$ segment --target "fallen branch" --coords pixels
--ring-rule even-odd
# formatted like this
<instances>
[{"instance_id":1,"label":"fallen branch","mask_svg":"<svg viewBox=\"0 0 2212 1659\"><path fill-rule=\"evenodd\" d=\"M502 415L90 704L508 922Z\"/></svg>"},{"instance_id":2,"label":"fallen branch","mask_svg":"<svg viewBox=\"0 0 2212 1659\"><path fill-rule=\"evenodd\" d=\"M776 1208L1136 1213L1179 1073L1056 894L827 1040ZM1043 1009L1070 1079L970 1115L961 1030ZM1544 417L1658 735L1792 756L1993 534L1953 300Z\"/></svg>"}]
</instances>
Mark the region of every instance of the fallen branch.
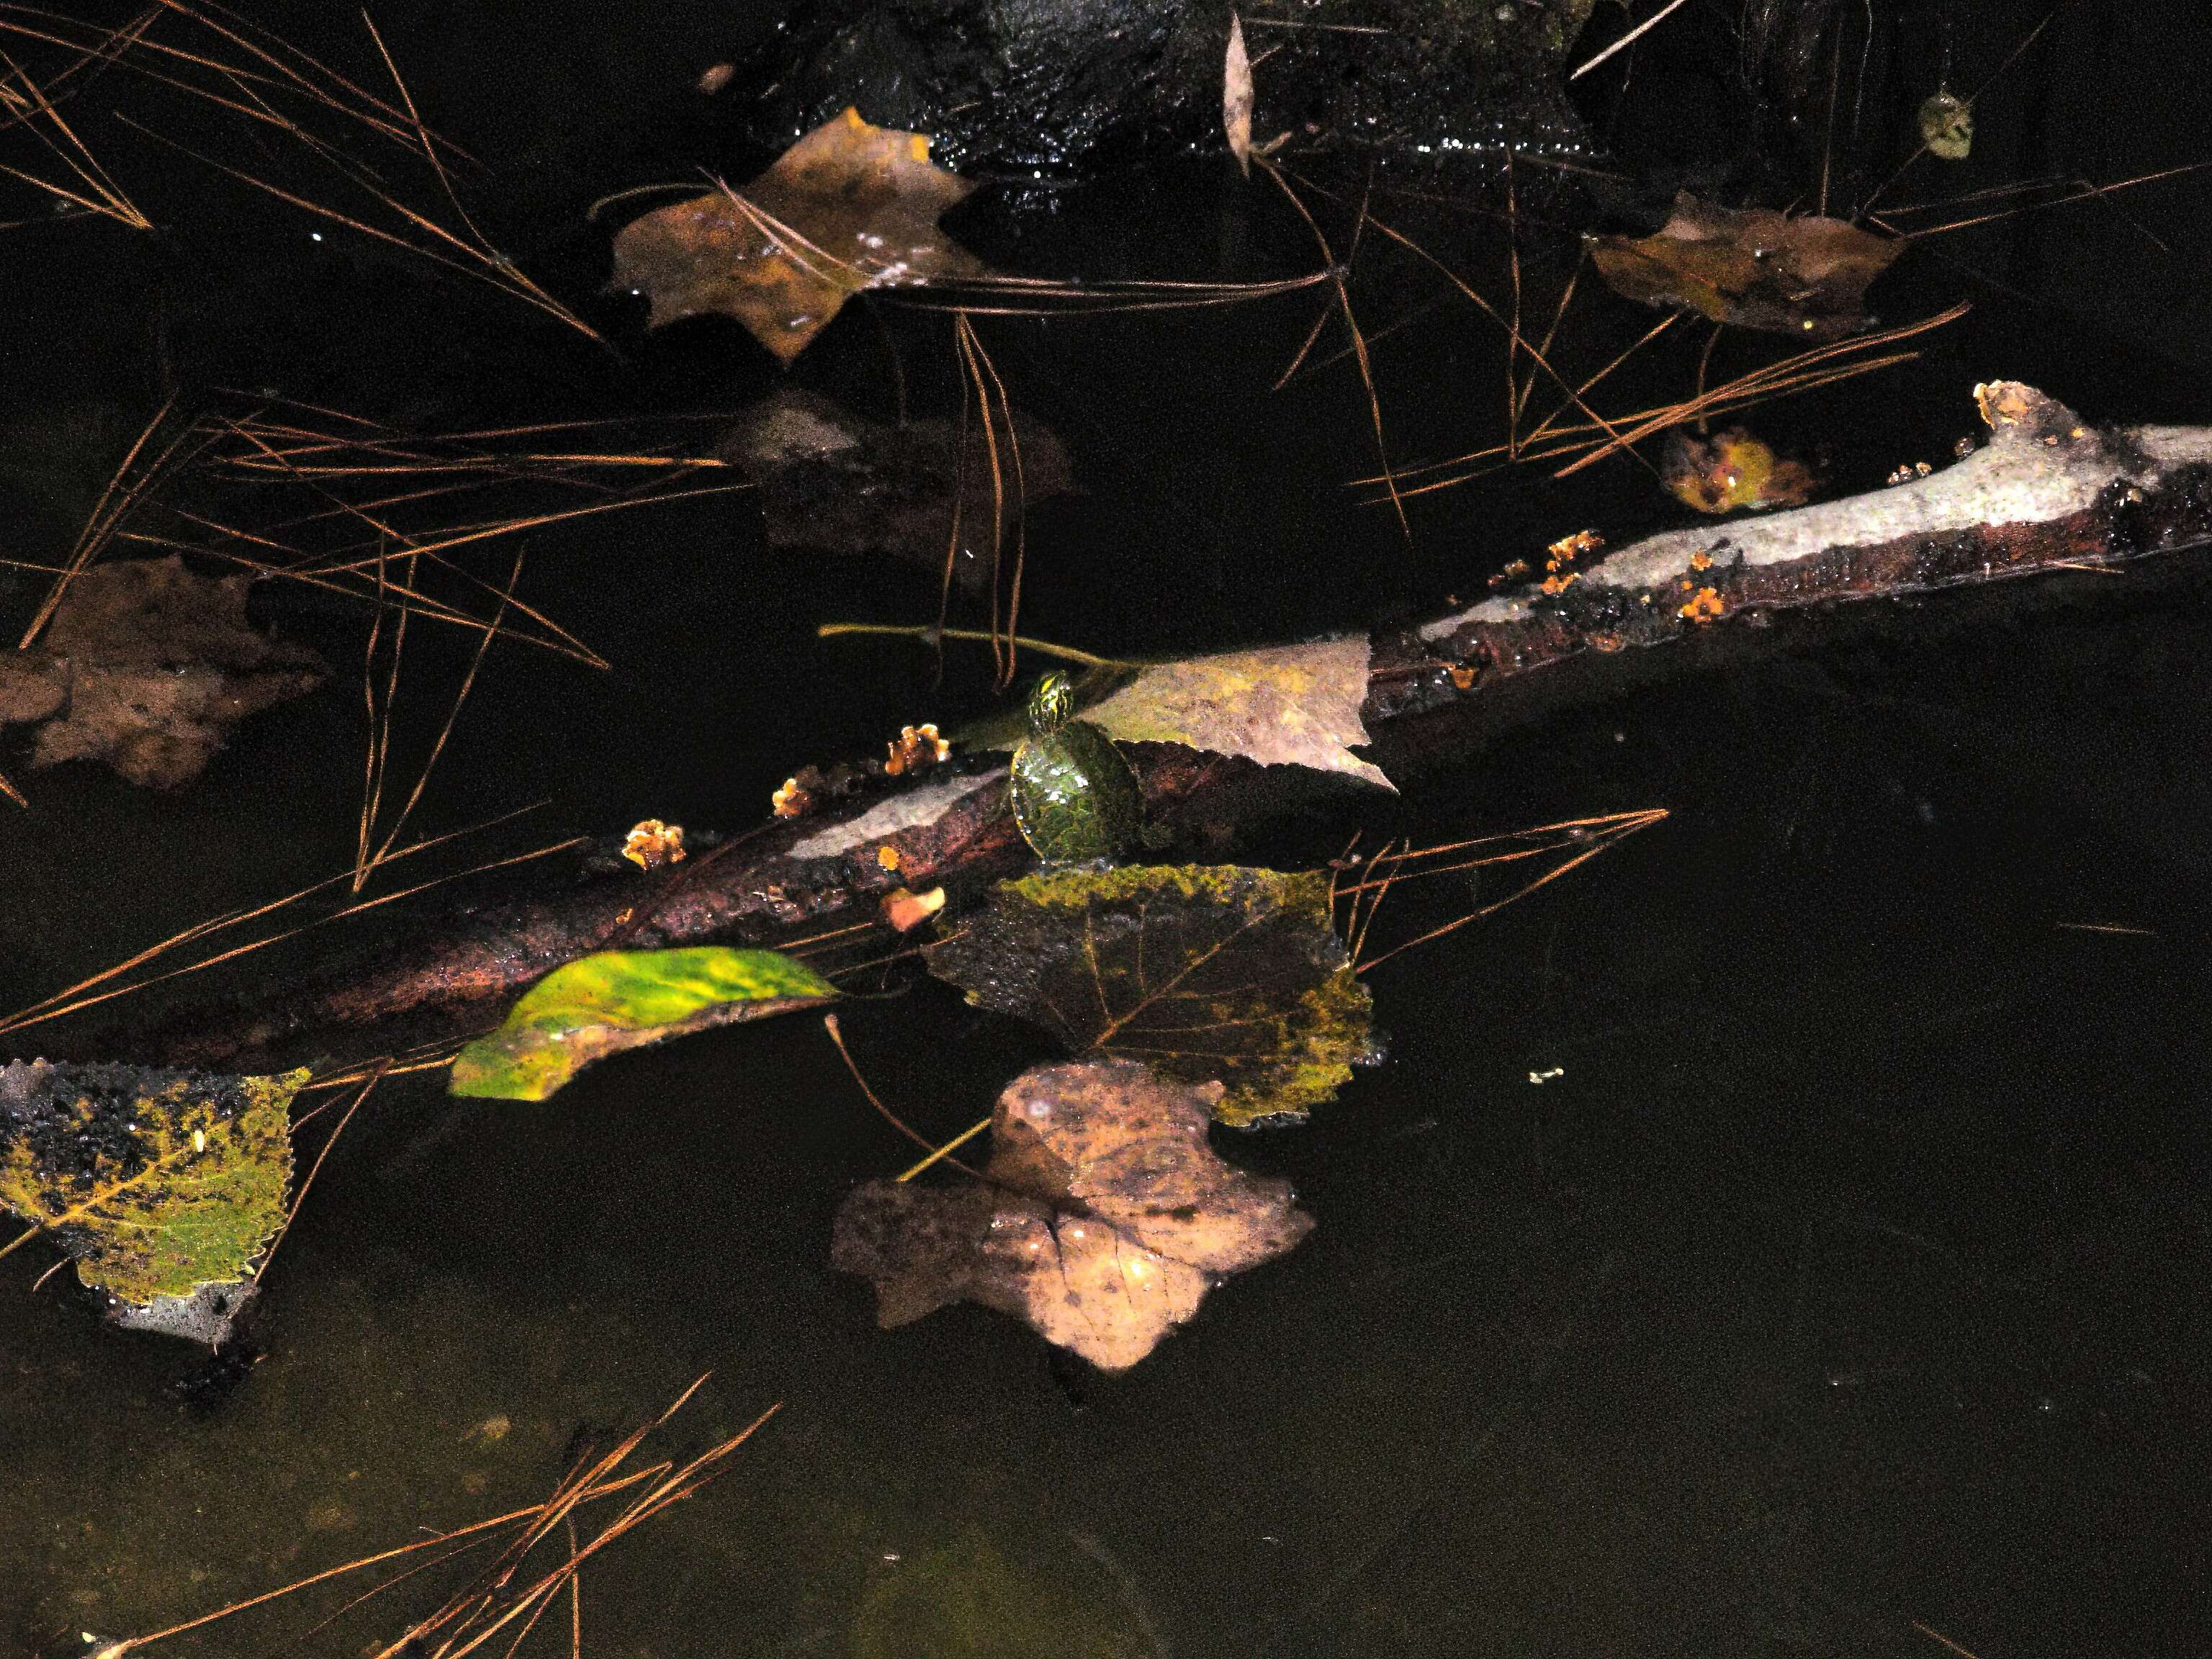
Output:
<instances>
[{"instance_id":1,"label":"fallen branch","mask_svg":"<svg viewBox=\"0 0 2212 1659\"><path fill-rule=\"evenodd\" d=\"M2095 429L2032 389L2005 382L1977 390L1990 441L1947 470L1891 488L1798 510L1667 532L1581 563L1571 544L1548 574L1449 615L1370 641L1364 720L1385 765L1438 749L1439 716L1481 707L1500 684L1588 653L1616 653L1759 619L1774 611L2128 560L2212 542L2212 428ZM463 1031L495 1024L506 1001L557 964L599 948L729 942L783 945L809 930L839 929L836 948L849 967L900 950L878 906L894 888L944 885L952 910L1032 860L1006 806L1003 765L981 754L925 773L891 776L879 763L832 769L803 816L778 819L678 866L641 872L599 842L557 889L461 912L366 965L328 975L250 1007L170 1024L145 1060L257 1069L296 1056L392 1051L394 1026ZM1163 744L1128 745L1152 822L1192 844L1249 830L1319 789L1358 788L1339 779Z\"/></svg>"}]
</instances>

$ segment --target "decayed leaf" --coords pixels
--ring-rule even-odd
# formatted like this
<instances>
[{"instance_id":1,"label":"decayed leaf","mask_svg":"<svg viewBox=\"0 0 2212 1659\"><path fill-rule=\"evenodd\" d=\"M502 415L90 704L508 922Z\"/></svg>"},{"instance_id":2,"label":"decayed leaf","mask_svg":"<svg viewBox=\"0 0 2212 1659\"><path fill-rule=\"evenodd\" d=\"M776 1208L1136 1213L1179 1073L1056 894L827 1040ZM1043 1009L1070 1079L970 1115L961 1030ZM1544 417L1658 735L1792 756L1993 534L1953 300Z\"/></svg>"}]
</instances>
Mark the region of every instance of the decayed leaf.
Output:
<instances>
[{"instance_id":1,"label":"decayed leaf","mask_svg":"<svg viewBox=\"0 0 2212 1659\"><path fill-rule=\"evenodd\" d=\"M1854 332L1869 322L1863 309L1864 291L1903 250L1903 240L1879 236L1838 220L1817 216L1790 217L1770 210L1730 210L1704 203L1683 192L1662 231L1648 238L1592 237L1592 258L1607 284L1627 299L1663 308L1688 308L1720 323L1824 339Z\"/></svg>"},{"instance_id":2,"label":"decayed leaf","mask_svg":"<svg viewBox=\"0 0 2212 1659\"><path fill-rule=\"evenodd\" d=\"M1251 68L1238 15L1233 9L1225 58L1224 84L1224 130L1230 148L1242 171L1249 177L1252 123L1255 91Z\"/></svg>"},{"instance_id":3,"label":"decayed leaf","mask_svg":"<svg viewBox=\"0 0 2212 1659\"><path fill-rule=\"evenodd\" d=\"M528 1100L547 1099L584 1066L605 1055L690 1032L813 1006L836 996L836 988L796 959L769 951L698 947L663 951L599 952L567 963L537 983L517 1001L500 1030L466 1046L453 1063L449 1086L454 1095Z\"/></svg>"},{"instance_id":4,"label":"decayed leaf","mask_svg":"<svg viewBox=\"0 0 2212 1659\"><path fill-rule=\"evenodd\" d=\"M1164 742L1248 757L1264 764L1293 764L1340 773L1388 788L1394 787L1380 769L1352 754L1346 745L1370 742L1361 714L1367 688L1370 647L1365 635L1346 635L1302 644L1228 653L1146 665L1132 681L1082 712L1084 717L1121 742Z\"/></svg>"},{"instance_id":5,"label":"decayed leaf","mask_svg":"<svg viewBox=\"0 0 2212 1659\"><path fill-rule=\"evenodd\" d=\"M226 743L231 726L249 714L315 689L328 674L320 659L305 647L272 640L252 629L245 613L250 576L198 576L173 555L153 560L118 560L95 565L75 577L41 639L27 650L0 655L0 724L39 722L32 765L40 769L72 759L101 759L131 782L158 788L178 787L198 775Z\"/></svg>"},{"instance_id":6,"label":"decayed leaf","mask_svg":"<svg viewBox=\"0 0 2212 1659\"><path fill-rule=\"evenodd\" d=\"M713 192L673 204L636 219L615 236L612 285L647 295L653 328L696 314L720 313L736 319L783 362L791 362L854 294L875 287L980 275L984 267L938 230L936 220L968 194L973 185L932 164L927 136L874 127L849 109L807 135L740 192Z\"/></svg>"},{"instance_id":7,"label":"decayed leaf","mask_svg":"<svg viewBox=\"0 0 2212 1659\"><path fill-rule=\"evenodd\" d=\"M1662 477L1669 492L1698 512L1718 514L1741 510L1762 511L1802 505L1810 500L1819 486L1815 472L1798 460L1778 456L1771 447L1740 426L1705 437L1679 428L1670 434L1662 458Z\"/></svg>"},{"instance_id":8,"label":"decayed leaf","mask_svg":"<svg viewBox=\"0 0 2212 1659\"><path fill-rule=\"evenodd\" d=\"M305 1069L276 1077L238 1077L108 1064L62 1065L37 1061L0 1066L0 1206L50 1231L76 1262L80 1281L140 1309L161 1297L189 1297L198 1286L240 1282L282 1225L291 1165L288 1106L309 1074Z\"/></svg>"},{"instance_id":9,"label":"decayed leaf","mask_svg":"<svg viewBox=\"0 0 2212 1659\"><path fill-rule=\"evenodd\" d=\"M962 987L976 1005L1030 1019L1055 1031L1073 1051L1134 1056L1180 1081L1225 1083L1215 1116L1233 1127L1303 1117L1350 1077L1349 1066L1370 1054L1371 1002L1332 925L1327 874L1282 872L1231 866L1062 870L1002 884L958 933L925 952L931 971Z\"/></svg>"},{"instance_id":10,"label":"decayed leaf","mask_svg":"<svg viewBox=\"0 0 2212 1659\"><path fill-rule=\"evenodd\" d=\"M866 556L887 555L940 572L951 554L955 580L966 588L983 588L991 581L994 546L1012 546L1025 509L1073 489L1074 480L1065 448L1049 428L1018 407L986 433L983 423L922 418L895 426L866 420L820 394L787 387L747 409L720 441L717 453L757 483L769 546ZM1015 446L1021 454L1018 479L1011 463ZM994 491L994 448L999 462L999 488Z\"/></svg>"},{"instance_id":11,"label":"decayed leaf","mask_svg":"<svg viewBox=\"0 0 2212 1659\"><path fill-rule=\"evenodd\" d=\"M1002 1092L993 1115L994 1154L980 1184L943 1189L880 1181L856 1188L839 1211L832 1250L833 1266L876 1280L881 1325L901 1325L955 1300L969 1299L1022 1318L1042 1335L1109 1370L1133 1365L1194 1313L1212 1282L1288 1251L1312 1228L1285 1181L1254 1176L1223 1162L1206 1143L1207 1121L1223 1094L1219 1082L1194 1087L1170 1083L1136 1060L1109 1060L1032 1068Z\"/></svg>"}]
</instances>

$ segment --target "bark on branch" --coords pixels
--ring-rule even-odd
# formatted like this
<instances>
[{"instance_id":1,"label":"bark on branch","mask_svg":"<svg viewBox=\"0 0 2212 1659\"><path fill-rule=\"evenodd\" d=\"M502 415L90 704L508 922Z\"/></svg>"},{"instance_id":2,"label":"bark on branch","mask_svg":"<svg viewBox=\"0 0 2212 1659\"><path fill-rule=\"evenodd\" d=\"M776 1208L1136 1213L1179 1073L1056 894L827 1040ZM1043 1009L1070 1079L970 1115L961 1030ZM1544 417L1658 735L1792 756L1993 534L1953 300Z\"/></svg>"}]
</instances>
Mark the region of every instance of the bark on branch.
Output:
<instances>
[{"instance_id":1,"label":"bark on branch","mask_svg":"<svg viewBox=\"0 0 2212 1659\"><path fill-rule=\"evenodd\" d=\"M1458 612L1373 639L1364 718L1382 757L1419 752L1437 714L1479 704L1503 684L1588 653L1615 653L1745 624L1775 611L1920 592L2072 566L2107 564L2212 542L2212 428L2093 428L2032 388L2001 382L1976 392L1991 433L1986 445L1941 473L1839 501L1660 534L1596 558L1555 558L1553 568ZM762 944L876 919L882 896L897 887L945 886L951 908L1033 861L1006 809L1002 758L979 755L918 777L888 777L880 765L833 769L812 813L771 823L677 866L642 874L605 842L533 897L461 910L374 962L240 1007L172 1024L146 1059L243 1070L313 1057L392 1052L398 1041L495 1024L506 1001L556 964L595 950L723 942ZM1141 744L1130 748L1152 822L1188 839L1250 826L1283 807L1285 770L1166 744ZM864 949L850 960L896 948L886 927Z\"/></svg>"}]
</instances>

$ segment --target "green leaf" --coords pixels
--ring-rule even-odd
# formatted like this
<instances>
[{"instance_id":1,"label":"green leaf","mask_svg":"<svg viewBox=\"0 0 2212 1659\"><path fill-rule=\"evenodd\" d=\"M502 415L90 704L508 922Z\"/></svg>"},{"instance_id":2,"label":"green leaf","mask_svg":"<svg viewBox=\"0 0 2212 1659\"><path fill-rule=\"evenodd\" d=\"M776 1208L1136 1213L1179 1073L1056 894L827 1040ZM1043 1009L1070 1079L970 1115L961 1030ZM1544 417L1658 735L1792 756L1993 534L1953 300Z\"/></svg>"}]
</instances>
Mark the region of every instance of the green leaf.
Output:
<instances>
[{"instance_id":1,"label":"green leaf","mask_svg":"<svg viewBox=\"0 0 2212 1659\"><path fill-rule=\"evenodd\" d=\"M52 1233L76 1262L80 1281L142 1309L159 1297L187 1297L199 1285L240 1281L283 1224L289 1173L289 1103L309 1075L305 1069L275 1077L239 1077L109 1064L64 1065L40 1061L0 1066L0 1205Z\"/></svg>"},{"instance_id":2,"label":"green leaf","mask_svg":"<svg viewBox=\"0 0 2212 1659\"><path fill-rule=\"evenodd\" d=\"M1299 1119L1333 1093L1370 1049L1371 1002L1331 923L1328 876L1243 867L1185 866L1058 871L1003 884L961 932L926 952L931 971L962 987L976 1005L1025 1018L1056 1031L1073 1050L1130 1056L1183 1082L1221 1079L1227 1090L1214 1110L1218 1121L1243 1127L1269 1119Z\"/></svg>"},{"instance_id":3,"label":"green leaf","mask_svg":"<svg viewBox=\"0 0 2212 1659\"><path fill-rule=\"evenodd\" d=\"M609 1054L656 1042L667 1037L818 1004L838 994L834 986L794 958L770 951L698 947L662 951L599 952L565 964L536 984L518 1000L500 1030L466 1046L453 1063L449 1087L454 1095L528 1100L547 1099L586 1065Z\"/></svg>"}]
</instances>

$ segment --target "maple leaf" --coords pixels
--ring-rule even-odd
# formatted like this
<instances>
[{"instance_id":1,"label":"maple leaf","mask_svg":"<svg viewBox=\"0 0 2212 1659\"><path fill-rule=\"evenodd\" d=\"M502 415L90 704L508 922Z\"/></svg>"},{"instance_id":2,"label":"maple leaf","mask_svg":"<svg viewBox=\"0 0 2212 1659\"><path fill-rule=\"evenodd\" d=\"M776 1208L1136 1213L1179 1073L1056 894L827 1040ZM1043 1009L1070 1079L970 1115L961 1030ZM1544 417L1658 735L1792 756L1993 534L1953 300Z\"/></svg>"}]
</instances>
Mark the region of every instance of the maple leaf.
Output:
<instances>
[{"instance_id":1,"label":"maple leaf","mask_svg":"<svg viewBox=\"0 0 2212 1659\"><path fill-rule=\"evenodd\" d=\"M690 316L719 313L738 320L783 362L790 363L853 295L872 288L975 276L985 267L939 230L937 221L975 186L932 163L927 136L872 126L851 108L809 133L739 192L726 189L672 204L630 222L614 238L612 287L645 294L650 301L649 326L657 328Z\"/></svg>"}]
</instances>

